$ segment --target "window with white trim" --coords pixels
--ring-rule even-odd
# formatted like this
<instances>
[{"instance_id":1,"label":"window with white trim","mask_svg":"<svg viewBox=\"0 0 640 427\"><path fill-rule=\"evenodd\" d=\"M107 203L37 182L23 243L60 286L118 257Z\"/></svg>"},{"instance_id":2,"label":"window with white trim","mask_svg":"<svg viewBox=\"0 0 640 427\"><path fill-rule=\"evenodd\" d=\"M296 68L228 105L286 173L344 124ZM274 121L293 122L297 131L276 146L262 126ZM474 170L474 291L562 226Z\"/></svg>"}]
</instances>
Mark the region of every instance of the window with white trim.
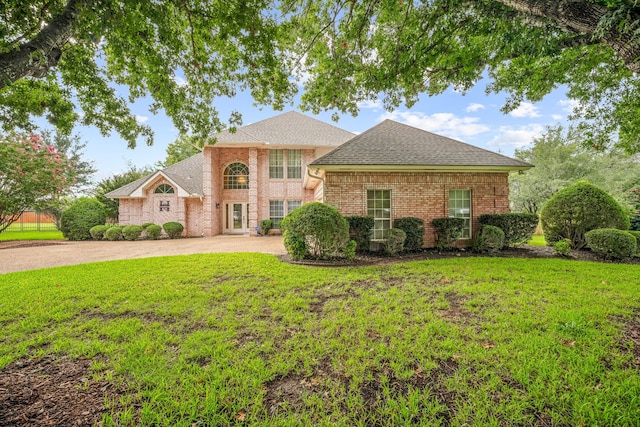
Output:
<instances>
[{"instance_id":1,"label":"window with white trim","mask_svg":"<svg viewBox=\"0 0 640 427\"><path fill-rule=\"evenodd\" d=\"M154 194L174 194L174 189L171 185L164 183L157 186L154 191Z\"/></svg>"},{"instance_id":2,"label":"window with white trim","mask_svg":"<svg viewBox=\"0 0 640 427\"><path fill-rule=\"evenodd\" d=\"M285 217L284 206L284 201L280 200L273 200L269 202L270 213L269 216L273 223L273 229L279 229L281 220Z\"/></svg>"},{"instance_id":3,"label":"window with white trim","mask_svg":"<svg viewBox=\"0 0 640 427\"><path fill-rule=\"evenodd\" d=\"M462 218L465 220L461 238L470 239L472 234L471 225L471 190L449 190L449 217Z\"/></svg>"},{"instance_id":4,"label":"window with white trim","mask_svg":"<svg viewBox=\"0 0 640 427\"><path fill-rule=\"evenodd\" d=\"M302 161L301 150L298 149L294 150L287 150L287 179L300 179L302 176Z\"/></svg>"},{"instance_id":5,"label":"window with white trim","mask_svg":"<svg viewBox=\"0 0 640 427\"><path fill-rule=\"evenodd\" d=\"M298 208L302 206L302 201L300 200L288 200L287 203L287 214L291 213L293 211Z\"/></svg>"},{"instance_id":6,"label":"window with white trim","mask_svg":"<svg viewBox=\"0 0 640 427\"><path fill-rule=\"evenodd\" d=\"M269 150L269 178L274 179L279 179L284 178L284 161L283 150L279 149L275 150Z\"/></svg>"},{"instance_id":7,"label":"window with white trim","mask_svg":"<svg viewBox=\"0 0 640 427\"><path fill-rule=\"evenodd\" d=\"M374 221L374 226L372 230L372 240L377 241L386 240L388 231L391 227L391 190L367 190L367 215L373 217Z\"/></svg>"},{"instance_id":8,"label":"window with white trim","mask_svg":"<svg viewBox=\"0 0 640 427\"><path fill-rule=\"evenodd\" d=\"M248 166L240 162L236 162L232 163L225 169L223 179L224 185L224 189L249 189L249 171Z\"/></svg>"}]
</instances>

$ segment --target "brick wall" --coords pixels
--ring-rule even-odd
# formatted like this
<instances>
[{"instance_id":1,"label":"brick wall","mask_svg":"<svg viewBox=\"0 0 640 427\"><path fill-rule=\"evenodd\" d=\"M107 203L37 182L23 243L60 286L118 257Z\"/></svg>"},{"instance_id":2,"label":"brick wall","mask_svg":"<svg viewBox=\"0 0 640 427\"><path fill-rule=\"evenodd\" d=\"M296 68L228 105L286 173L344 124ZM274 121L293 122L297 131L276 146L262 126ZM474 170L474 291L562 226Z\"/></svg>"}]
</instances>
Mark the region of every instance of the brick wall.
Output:
<instances>
[{"instance_id":1,"label":"brick wall","mask_svg":"<svg viewBox=\"0 0 640 427\"><path fill-rule=\"evenodd\" d=\"M487 213L509 213L508 186L508 173L410 173L391 172L387 173L363 172L327 172L324 187L325 202L335 207L344 215L367 215L366 198L366 190L391 190L392 220L403 217L416 217L423 218L425 222L425 247L435 247L435 231L430 223L433 218L448 216L448 203L449 189L471 190L472 208L472 236L476 232L478 225L478 216Z\"/></svg>"}]
</instances>

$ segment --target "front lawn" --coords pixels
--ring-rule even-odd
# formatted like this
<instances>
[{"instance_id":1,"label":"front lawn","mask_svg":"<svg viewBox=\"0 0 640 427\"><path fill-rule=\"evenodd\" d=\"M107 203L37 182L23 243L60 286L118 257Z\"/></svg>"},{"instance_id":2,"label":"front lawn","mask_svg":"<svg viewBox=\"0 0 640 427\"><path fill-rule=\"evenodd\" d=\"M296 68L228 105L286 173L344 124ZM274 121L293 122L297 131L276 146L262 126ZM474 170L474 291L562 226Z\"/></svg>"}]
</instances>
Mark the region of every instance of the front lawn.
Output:
<instances>
[{"instance_id":1,"label":"front lawn","mask_svg":"<svg viewBox=\"0 0 640 427\"><path fill-rule=\"evenodd\" d=\"M4 372L31 357L30 375L38 376L37 363L53 355L63 363L89 363L83 388L99 382L108 408L102 420L105 426L122 425L365 425L635 425L640 417L640 378L637 328L640 324L640 266L541 259L467 258L412 262L357 268L325 268L285 265L272 256L257 254L214 254L107 262L0 275L0 366Z\"/></svg>"},{"instance_id":2,"label":"front lawn","mask_svg":"<svg viewBox=\"0 0 640 427\"><path fill-rule=\"evenodd\" d=\"M58 231L5 231L0 234L0 241L25 240L64 240L62 233Z\"/></svg>"}]
</instances>

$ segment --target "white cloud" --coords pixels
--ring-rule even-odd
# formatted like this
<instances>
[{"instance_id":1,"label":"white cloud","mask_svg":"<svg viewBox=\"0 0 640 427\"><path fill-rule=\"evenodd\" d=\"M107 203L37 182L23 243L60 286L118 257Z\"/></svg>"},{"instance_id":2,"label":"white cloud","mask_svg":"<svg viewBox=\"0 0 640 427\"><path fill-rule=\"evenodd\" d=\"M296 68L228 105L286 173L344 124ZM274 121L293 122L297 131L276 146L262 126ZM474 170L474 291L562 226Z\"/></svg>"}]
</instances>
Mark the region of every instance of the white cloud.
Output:
<instances>
[{"instance_id":1,"label":"white cloud","mask_svg":"<svg viewBox=\"0 0 640 427\"><path fill-rule=\"evenodd\" d=\"M144 123L148 121L149 119L149 117L140 115L135 115L135 118L138 123Z\"/></svg>"},{"instance_id":2,"label":"white cloud","mask_svg":"<svg viewBox=\"0 0 640 427\"><path fill-rule=\"evenodd\" d=\"M179 76L174 75L172 78L179 87L182 87L187 85L187 81L183 78Z\"/></svg>"},{"instance_id":3,"label":"white cloud","mask_svg":"<svg viewBox=\"0 0 640 427\"><path fill-rule=\"evenodd\" d=\"M523 102L514 110L509 113L512 116L518 118L532 118L539 117L542 115L538 111L538 107L531 103Z\"/></svg>"},{"instance_id":4,"label":"white cloud","mask_svg":"<svg viewBox=\"0 0 640 427\"><path fill-rule=\"evenodd\" d=\"M468 105L466 109L467 112L475 112L486 108L483 104L477 103L472 103Z\"/></svg>"},{"instance_id":5,"label":"white cloud","mask_svg":"<svg viewBox=\"0 0 640 427\"><path fill-rule=\"evenodd\" d=\"M544 125L538 124L531 124L515 128L510 126L501 126L498 130L499 133L487 144L491 146L521 148L531 143L534 138L541 136L545 129Z\"/></svg>"},{"instance_id":6,"label":"white cloud","mask_svg":"<svg viewBox=\"0 0 640 427\"><path fill-rule=\"evenodd\" d=\"M552 114L551 118L552 117L555 120L561 120L565 117L563 115L557 114Z\"/></svg>"},{"instance_id":7,"label":"white cloud","mask_svg":"<svg viewBox=\"0 0 640 427\"><path fill-rule=\"evenodd\" d=\"M571 113L579 106L579 102L576 100L565 99L567 100L560 100L558 103L562 109L562 110L566 112Z\"/></svg>"},{"instance_id":8,"label":"white cloud","mask_svg":"<svg viewBox=\"0 0 640 427\"><path fill-rule=\"evenodd\" d=\"M375 111L382 110L383 106L382 102L378 99L372 101L370 100L361 101L357 103L358 108L363 109L371 109Z\"/></svg>"},{"instance_id":9,"label":"white cloud","mask_svg":"<svg viewBox=\"0 0 640 427\"><path fill-rule=\"evenodd\" d=\"M490 130L489 126L478 122L480 118L474 117L459 117L451 113L435 113L431 115L419 112L403 112L396 111L384 114L378 119L381 121L386 119L390 119L422 129L454 138L473 136Z\"/></svg>"}]
</instances>

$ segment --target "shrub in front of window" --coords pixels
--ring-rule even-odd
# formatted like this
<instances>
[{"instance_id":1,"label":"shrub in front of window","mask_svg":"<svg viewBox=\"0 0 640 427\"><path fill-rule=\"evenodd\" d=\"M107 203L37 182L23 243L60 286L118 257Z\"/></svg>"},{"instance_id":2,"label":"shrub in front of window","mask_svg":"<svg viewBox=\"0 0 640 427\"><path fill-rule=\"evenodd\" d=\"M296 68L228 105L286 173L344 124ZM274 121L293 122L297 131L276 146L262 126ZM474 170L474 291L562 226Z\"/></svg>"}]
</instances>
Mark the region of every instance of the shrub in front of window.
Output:
<instances>
[{"instance_id":1,"label":"shrub in front of window","mask_svg":"<svg viewBox=\"0 0 640 427\"><path fill-rule=\"evenodd\" d=\"M528 243L532 238L538 224L539 219L536 214L528 213L506 213L502 214L483 214L478 218L480 225L491 225L502 229L505 235L505 247Z\"/></svg>"},{"instance_id":2,"label":"shrub in front of window","mask_svg":"<svg viewBox=\"0 0 640 427\"><path fill-rule=\"evenodd\" d=\"M553 248L556 255L562 256L565 257L569 256L571 252L571 243L569 239L563 239L553 244Z\"/></svg>"},{"instance_id":3,"label":"shrub in front of window","mask_svg":"<svg viewBox=\"0 0 640 427\"><path fill-rule=\"evenodd\" d=\"M123 227L121 226L111 226L104 234L107 240L111 241L115 241L122 240L123 238L122 231Z\"/></svg>"},{"instance_id":4,"label":"shrub in front of window","mask_svg":"<svg viewBox=\"0 0 640 427\"><path fill-rule=\"evenodd\" d=\"M274 224L272 220L270 219L265 219L260 221L260 230L263 235L268 235Z\"/></svg>"},{"instance_id":5,"label":"shrub in front of window","mask_svg":"<svg viewBox=\"0 0 640 427\"><path fill-rule=\"evenodd\" d=\"M423 248L424 242L424 236L425 230L423 218L411 217L405 217L403 218L399 218L394 221L394 228L402 229L406 235L406 239L404 243L404 251L417 251Z\"/></svg>"},{"instance_id":6,"label":"shrub in front of window","mask_svg":"<svg viewBox=\"0 0 640 427\"><path fill-rule=\"evenodd\" d=\"M606 228L604 229L595 229L585 233L585 238L588 246L592 252L603 258L608 259L621 260L631 258L637 254L637 242L635 237L628 232L618 229Z\"/></svg>"},{"instance_id":7,"label":"shrub in front of window","mask_svg":"<svg viewBox=\"0 0 640 427\"><path fill-rule=\"evenodd\" d=\"M91 236L93 240L102 240L104 237L104 233L111 227L108 225L100 224L102 225L97 225L93 227L89 230Z\"/></svg>"},{"instance_id":8,"label":"shrub in front of window","mask_svg":"<svg viewBox=\"0 0 640 427\"><path fill-rule=\"evenodd\" d=\"M71 204L69 208L64 211L61 216L60 229L66 239L73 240L88 240L92 237L90 233L91 228L95 226L104 224L106 219L106 212L104 206L96 199L86 198L80 198Z\"/></svg>"},{"instance_id":9,"label":"shrub in front of window","mask_svg":"<svg viewBox=\"0 0 640 427\"><path fill-rule=\"evenodd\" d=\"M339 256L349 241L349 227L347 221L334 207L318 202L313 202L304 205L290 213L281 221L280 226L283 231L290 231L290 239L299 240L304 239L306 246L306 256L311 258L322 259L334 256Z\"/></svg>"},{"instance_id":10,"label":"shrub in front of window","mask_svg":"<svg viewBox=\"0 0 640 427\"><path fill-rule=\"evenodd\" d=\"M613 228L623 230L628 230L630 224L628 215L618 203L604 191L586 181L580 181L559 191L545 204L541 213L541 220L545 238L548 245L552 245L556 242L565 238L570 239L572 249L582 249L586 244L585 233L591 230L602 228Z\"/></svg>"},{"instance_id":11,"label":"shrub in front of window","mask_svg":"<svg viewBox=\"0 0 640 427\"><path fill-rule=\"evenodd\" d=\"M504 247L505 233L501 229L495 226L485 225L482 228L476 239L474 239L472 249L476 252L494 254L498 253Z\"/></svg>"},{"instance_id":12,"label":"shrub in front of window","mask_svg":"<svg viewBox=\"0 0 640 427\"><path fill-rule=\"evenodd\" d=\"M447 250L451 248L454 240L461 236L465 222L464 218L444 217L442 218L436 218L432 220L432 224L436 230L436 245L439 250Z\"/></svg>"},{"instance_id":13,"label":"shrub in front of window","mask_svg":"<svg viewBox=\"0 0 640 427\"><path fill-rule=\"evenodd\" d=\"M177 222L167 222L162 226L164 230L167 234L170 239L175 239L180 238L184 229L184 227L181 223Z\"/></svg>"},{"instance_id":14,"label":"shrub in front of window","mask_svg":"<svg viewBox=\"0 0 640 427\"><path fill-rule=\"evenodd\" d=\"M404 245L407 236L403 229L396 228L392 228L388 230L387 238L384 245L384 251L387 255L394 256L398 254L404 250Z\"/></svg>"},{"instance_id":15,"label":"shrub in front of window","mask_svg":"<svg viewBox=\"0 0 640 427\"><path fill-rule=\"evenodd\" d=\"M374 224L374 219L370 216L346 216L345 218L349 225L349 235L351 239L356 242L356 252L367 252L370 250L371 234Z\"/></svg>"},{"instance_id":16,"label":"shrub in front of window","mask_svg":"<svg viewBox=\"0 0 640 427\"><path fill-rule=\"evenodd\" d=\"M143 227L138 225L129 225L124 227L123 226L122 232L124 239L130 241L134 241L138 239L141 235L143 230Z\"/></svg>"},{"instance_id":17,"label":"shrub in front of window","mask_svg":"<svg viewBox=\"0 0 640 427\"><path fill-rule=\"evenodd\" d=\"M162 231L162 227L158 225L154 224L151 224L147 226L145 230L148 238L152 240L157 240L159 237Z\"/></svg>"}]
</instances>

